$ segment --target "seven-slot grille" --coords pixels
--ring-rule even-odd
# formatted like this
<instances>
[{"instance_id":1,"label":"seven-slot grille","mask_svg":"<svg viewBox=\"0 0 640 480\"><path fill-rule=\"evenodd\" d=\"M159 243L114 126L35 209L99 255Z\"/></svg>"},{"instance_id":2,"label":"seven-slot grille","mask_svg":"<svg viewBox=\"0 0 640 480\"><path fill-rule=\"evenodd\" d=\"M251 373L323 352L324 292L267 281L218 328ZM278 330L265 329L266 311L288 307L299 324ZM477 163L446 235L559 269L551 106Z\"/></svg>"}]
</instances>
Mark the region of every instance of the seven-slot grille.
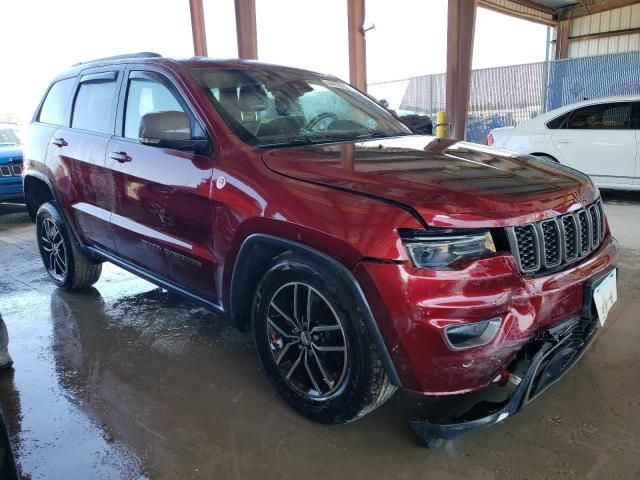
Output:
<instances>
[{"instance_id":1,"label":"seven-slot grille","mask_svg":"<svg viewBox=\"0 0 640 480\"><path fill-rule=\"evenodd\" d=\"M572 263L586 256L600 245L605 236L605 220L602 202L599 200L587 207L568 214L539 222L507 228L507 234L512 252L521 271L525 273L535 273L553 269Z\"/></svg>"}]
</instances>

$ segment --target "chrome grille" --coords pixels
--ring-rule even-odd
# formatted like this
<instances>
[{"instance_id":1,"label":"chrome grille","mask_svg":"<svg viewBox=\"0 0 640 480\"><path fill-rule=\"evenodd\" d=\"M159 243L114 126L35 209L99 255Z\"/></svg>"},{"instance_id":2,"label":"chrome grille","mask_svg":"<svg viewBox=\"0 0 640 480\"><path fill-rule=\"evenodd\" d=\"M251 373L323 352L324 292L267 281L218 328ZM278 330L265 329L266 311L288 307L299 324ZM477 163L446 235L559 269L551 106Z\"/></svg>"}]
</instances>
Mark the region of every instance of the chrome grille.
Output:
<instances>
[{"instance_id":1,"label":"chrome grille","mask_svg":"<svg viewBox=\"0 0 640 480\"><path fill-rule=\"evenodd\" d=\"M22 169L21 165L14 164L12 167L13 174L14 176L18 176L22 175Z\"/></svg>"},{"instance_id":2,"label":"chrome grille","mask_svg":"<svg viewBox=\"0 0 640 480\"><path fill-rule=\"evenodd\" d=\"M521 271L525 273L537 273L572 263L581 259L599 247L605 236L605 220L602 204L600 200L587 207L568 214L539 222L507 228L507 234L512 252Z\"/></svg>"},{"instance_id":3,"label":"chrome grille","mask_svg":"<svg viewBox=\"0 0 640 480\"><path fill-rule=\"evenodd\" d=\"M1 166L0 169L0 174L3 176L12 176L11 168L8 166Z\"/></svg>"}]
</instances>

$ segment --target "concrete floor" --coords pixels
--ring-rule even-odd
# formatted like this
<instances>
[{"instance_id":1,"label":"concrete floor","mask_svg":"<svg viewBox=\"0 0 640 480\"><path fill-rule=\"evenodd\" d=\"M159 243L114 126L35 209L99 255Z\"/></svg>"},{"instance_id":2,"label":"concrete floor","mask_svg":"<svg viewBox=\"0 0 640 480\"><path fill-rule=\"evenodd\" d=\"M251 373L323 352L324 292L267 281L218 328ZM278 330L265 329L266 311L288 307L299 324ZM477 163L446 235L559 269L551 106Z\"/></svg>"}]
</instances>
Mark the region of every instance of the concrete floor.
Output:
<instances>
[{"instance_id":1,"label":"concrete floor","mask_svg":"<svg viewBox=\"0 0 640 480\"><path fill-rule=\"evenodd\" d=\"M297 415L276 397L260 369L249 336L238 332L223 319L106 263L95 289L74 296L55 289L48 280L36 250L33 226L19 208L0 206L0 308L9 328L15 371L0 373L0 400L24 478L66 479L121 478L300 479L366 478L433 479L640 479L640 374L638 368L640 344L640 194L605 194L606 208L614 232L621 243L619 299L597 341L579 364L562 380L524 411L500 425L464 436L433 452L420 448L406 420L409 413L425 408L424 402L401 393L371 415L346 426L331 427L314 424Z\"/></svg>"}]
</instances>

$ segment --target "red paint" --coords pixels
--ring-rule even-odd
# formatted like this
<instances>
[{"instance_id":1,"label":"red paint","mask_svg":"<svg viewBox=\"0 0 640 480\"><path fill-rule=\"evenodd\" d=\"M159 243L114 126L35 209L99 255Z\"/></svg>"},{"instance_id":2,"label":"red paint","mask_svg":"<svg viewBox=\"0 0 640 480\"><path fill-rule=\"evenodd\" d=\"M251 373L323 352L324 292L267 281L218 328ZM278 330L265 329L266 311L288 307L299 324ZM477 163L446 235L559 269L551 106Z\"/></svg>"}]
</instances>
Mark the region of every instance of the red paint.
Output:
<instances>
[{"instance_id":1,"label":"red paint","mask_svg":"<svg viewBox=\"0 0 640 480\"><path fill-rule=\"evenodd\" d=\"M609 234L600 249L583 261L554 274L524 279L509 252L502 252L451 271L424 271L412 267L398 233L399 228L420 229L429 226L467 228L511 226L558 215L595 201L599 193L586 178L574 172L499 153L479 146L418 135L365 142L273 149L249 147L234 135L188 72L191 67L234 65L252 69L252 63L200 60L180 61L148 58L129 66L135 70L154 69L173 81L213 141L212 155L204 156L156 148L120 137L123 109L120 98L114 137L33 123L25 155L26 174L38 172L50 180L64 212L84 244L95 245L222 306L229 307L231 277L240 246L250 234L265 233L300 242L336 259L353 271L370 304L405 388L431 394L465 392L484 388L537 330L558 322L581 309L584 281L612 264L618 247ZM481 320L497 315L505 319L498 337L490 345L460 352L448 349L441 335L447 324ZM60 147L48 144L50 138L64 138L68 145ZM80 65L64 75L77 75L89 67ZM128 157L124 163L110 157L110 151ZM102 70L118 67L123 63L106 63Z\"/></svg>"},{"instance_id":2,"label":"red paint","mask_svg":"<svg viewBox=\"0 0 640 480\"><path fill-rule=\"evenodd\" d=\"M432 272L422 271L405 264L397 265L362 262L353 270L369 299L404 386L410 390L436 395L468 392L484 388L495 378L515 354L539 329L552 326L580 311L582 307L584 281L609 266L617 254L618 244L610 235L595 253L584 261L558 273L531 278L521 276L511 255L504 254L477 261L460 270ZM452 351L446 345L443 334L445 326L470 321L475 321L500 316L504 322L496 338L488 345L463 351Z\"/></svg>"}]
</instances>

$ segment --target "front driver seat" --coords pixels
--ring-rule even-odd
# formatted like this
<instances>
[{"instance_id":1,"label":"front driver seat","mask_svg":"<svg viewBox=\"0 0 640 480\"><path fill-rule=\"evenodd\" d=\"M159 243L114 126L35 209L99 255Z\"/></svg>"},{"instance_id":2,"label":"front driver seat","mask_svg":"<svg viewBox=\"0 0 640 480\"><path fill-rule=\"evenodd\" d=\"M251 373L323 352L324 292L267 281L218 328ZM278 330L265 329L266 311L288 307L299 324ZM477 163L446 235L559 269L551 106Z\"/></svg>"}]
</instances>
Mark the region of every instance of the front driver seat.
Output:
<instances>
[{"instance_id":1,"label":"front driver seat","mask_svg":"<svg viewBox=\"0 0 640 480\"><path fill-rule=\"evenodd\" d=\"M264 89L261 85L245 85L240 87L239 96L239 107L241 112L242 122L243 126L254 135L257 133L260 125L259 113L268 109L268 100L267 95Z\"/></svg>"}]
</instances>

